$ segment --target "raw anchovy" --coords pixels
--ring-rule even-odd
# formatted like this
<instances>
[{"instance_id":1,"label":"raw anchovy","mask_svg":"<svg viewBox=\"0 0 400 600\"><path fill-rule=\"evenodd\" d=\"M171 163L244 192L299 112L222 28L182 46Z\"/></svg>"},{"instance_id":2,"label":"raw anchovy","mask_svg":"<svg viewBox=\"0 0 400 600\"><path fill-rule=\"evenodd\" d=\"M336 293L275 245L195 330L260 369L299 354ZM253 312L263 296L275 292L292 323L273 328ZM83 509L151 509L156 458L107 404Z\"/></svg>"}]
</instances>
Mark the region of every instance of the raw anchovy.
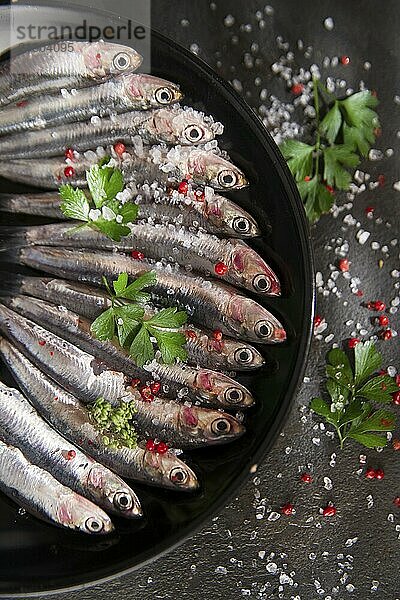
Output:
<instances>
[{"instance_id":1,"label":"raw anchovy","mask_svg":"<svg viewBox=\"0 0 400 600\"><path fill-rule=\"evenodd\" d=\"M32 95L59 92L60 88L79 88L101 82L117 74L130 72L136 70L142 62L142 57L130 47L102 41L96 42L74 42L59 42L30 50L18 55L14 55L0 65L0 105L4 105L21 100Z\"/></svg>"},{"instance_id":2,"label":"raw anchovy","mask_svg":"<svg viewBox=\"0 0 400 600\"><path fill-rule=\"evenodd\" d=\"M67 441L39 416L37 412L25 398L16 390L0 384L0 430L3 441L17 445L27 458L35 464L48 471L62 483L100 506L105 510L124 517L135 518L142 516L142 510L136 494L126 485L124 481L108 469L85 454L76 446Z\"/></svg>"},{"instance_id":3,"label":"raw anchovy","mask_svg":"<svg viewBox=\"0 0 400 600\"><path fill-rule=\"evenodd\" d=\"M261 231L253 217L243 209L230 200L215 193L210 187L206 187L205 192L199 192L190 191L187 196L182 196L175 189L171 194L167 194L162 188L155 188L146 184L133 190L129 200L133 199L139 206L138 218L164 224L175 223L194 229L202 228L206 231L222 236L229 236L241 238L254 237L261 235ZM0 211L4 212L28 214L58 219L66 219L60 208L61 201L59 194L54 192L48 192L40 194L0 194Z\"/></svg>"},{"instance_id":4,"label":"raw anchovy","mask_svg":"<svg viewBox=\"0 0 400 600\"><path fill-rule=\"evenodd\" d=\"M20 296L14 297L3 297L2 302L7 306L24 317L33 321L44 328L56 334L62 332L63 338L85 351L95 355L106 363L109 367L122 372L132 378L147 378L150 372L167 385L173 395L179 394L182 388L186 390L185 399L204 402L220 408L247 408L253 404L254 400L248 390L230 378L217 372L201 368L193 368L181 365L161 365L155 361L146 369L137 367L127 353L111 343L97 340L90 333L90 322L83 317L63 307L57 307L41 300Z\"/></svg>"},{"instance_id":5,"label":"raw anchovy","mask_svg":"<svg viewBox=\"0 0 400 600\"><path fill-rule=\"evenodd\" d=\"M169 150L160 146L137 154L133 148L127 148L125 153L120 157L116 155L112 146L104 152L113 155L113 159L108 165L119 167L123 174L125 182L133 181L140 183L158 181L166 185L179 181L189 176L197 184L210 186L217 190L239 189L248 185L243 172L225 158L216 153L195 147L190 148L177 146ZM82 155L78 156L74 160L57 158L6 160L0 162L0 175L10 180L48 189L57 189L63 184L69 184L86 188L87 184L85 175L87 170L99 161L100 156L91 150Z\"/></svg>"},{"instance_id":6,"label":"raw anchovy","mask_svg":"<svg viewBox=\"0 0 400 600\"><path fill-rule=\"evenodd\" d=\"M222 374L205 369L198 369L180 365L161 365L155 361L146 369L138 368L127 354L111 343L96 340L90 333L90 322L73 312L67 310L63 307L58 308L43 301L21 296L11 298L5 297L1 301L10 308L48 330L54 333L62 332L63 338L85 351L95 355L99 359L104 360L109 367L122 372L132 378L143 378L148 377L150 369L153 375L168 385L174 395L184 388L188 390L184 395L186 399L197 400L223 408L247 408L255 402L248 390L230 378Z\"/></svg>"},{"instance_id":7,"label":"raw anchovy","mask_svg":"<svg viewBox=\"0 0 400 600\"><path fill-rule=\"evenodd\" d=\"M131 145L137 137L139 142L149 144L163 142L170 145L194 145L211 141L214 137L215 124L201 113L192 109L188 110L175 105L175 107L154 109L149 111L133 111L104 118L92 117L91 121L78 123L71 123L54 128L15 134L0 138L0 154L1 160L61 156L69 149L79 152L117 142L124 142Z\"/></svg>"},{"instance_id":8,"label":"raw anchovy","mask_svg":"<svg viewBox=\"0 0 400 600\"><path fill-rule=\"evenodd\" d=\"M69 279L102 286L102 275L110 279L116 279L120 273L126 272L133 278L146 271L155 270L157 275L157 283L150 288L152 301L156 304L177 306L188 312L192 320L200 325L206 323L210 329L219 329L224 333L233 337L259 343L279 343L285 341L286 333L281 323L266 309L253 300L242 295L233 287L219 282L205 279L188 274L183 269L169 265L165 268L162 264L138 260L119 254L98 252L94 253L67 249L33 246L6 252L11 260L16 260L21 264Z\"/></svg>"},{"instance_id":9,"label":"raw anchovy","mask_svg":"<svg viewBox=\"0 0 400 600\"><path fill-rule=\"evenodd\" d=\"M99 85L54 95L43 96L31 99L22 106L9 106L0 111L0 134L2 135L37 129L88 120L94 116L102 117L132 110L146 110L152 108L158 108L179 101L182 97L179 86L163 79L144 74L134 74L130 73L121 75Z\"/></svg>"},{"instance_id":10,"label":"raw anchovy","mask_svg":"<svg viewBox=\"0 0 400 600\"><path fill-rule=\"evenodd\" d=\"M62 432L67 439L81 447L97 460L121 476L159 487L185 491L194 491L198 486L198 481L193 471L171 451L164 454L152 453L140 447L133 449L124 446L116 448L104 444L102 435L96 427L86 407L73 396L64 390L40 371L22 354L3 338L0 342L0 354L23 392L42 417L46 419L55 429Z\"/></svg>"},{"instance_id":11,"label":"raw anchovy","mask_svg":"<svg viewBox=\"0 0 400 600\"><path fill-rule=\"evenodd\" d=\"M112 532L114 528L112 523L107 514L94 504L62 484L46 471L28 461L19 449L0 441L0 490L33 515L43 520L59 526L89 534L106 534Z\"/></svg>"},{"instance_id":12,"label":"raw anchovy","mask_svg":"<svg viewBox=\"0 0 400 600\"><path fill-rule=\"evenodd\" d=\"M8 227L0 229L0 247L6 244L4 237L10 246L27 245L35 245L122 251L140 251L147 257L158 260L167 259L186 268L190 265L194 272L207 276L219 276L219 279L253 292L270 296L279 296L281 292L280 284L277 276L261 256L241 240L235 238L224 239L202 232L193 233L183 228L172 225L153 225L145 222L130 225L131 233L117 242L100 232L88 227L78 229L74 228L74 223L67 222L29 227ZM218 272L219 265L223 267L224 271Z\"/></svg>"},{"instance_id":13,"label":"raw anchovy","mask_svg":"<svg viewBox=\"0 0 400 600\"><path fill-rule=\"evenodd\" d=\"M15 313L4 306L0 304L0 329L34 364L52 378L56 380L67 390L85 403L92 403L101 397L116 407L122 402L134 401L135 407L133 422L138 432L145 436L161 438L177 447L196 447L227 442L234 440L245 432L245 428L232 416L218 411L166 401L160 397L151 402L143 401L138 390L130 386L128 379L123 373L109 370L108 365L93 356L79 349L63 339Z\"/></svg>"},{"instance_id":14,"label":"raw anchovy","mask_svg":"<svg viewBox=\"0 0 400 600\"><path fill-rule=\"evenodd\" d=\"M77 313L82 317L93 320L110 307L111 303L108 296L99 289L66 280L24 276L13 274L12 280L4 274L0 274L2 285L0 293L5 295L24 294L58 305ZM199 365L213 369L244 371L258 368L265 364L261 354L252 346L244 342L232 339L225 336L220 340L210 332L190 324L187 324L180 329L187 339L185 346L188 356L187 360L190 364ZM156 311L155 306L148 303L145 307L146 314L150 316ZM158 365L157 370L160 379L164 379L164 365ZM175 365L177 375L179 365Z\"/></svg>"}]
</instances>

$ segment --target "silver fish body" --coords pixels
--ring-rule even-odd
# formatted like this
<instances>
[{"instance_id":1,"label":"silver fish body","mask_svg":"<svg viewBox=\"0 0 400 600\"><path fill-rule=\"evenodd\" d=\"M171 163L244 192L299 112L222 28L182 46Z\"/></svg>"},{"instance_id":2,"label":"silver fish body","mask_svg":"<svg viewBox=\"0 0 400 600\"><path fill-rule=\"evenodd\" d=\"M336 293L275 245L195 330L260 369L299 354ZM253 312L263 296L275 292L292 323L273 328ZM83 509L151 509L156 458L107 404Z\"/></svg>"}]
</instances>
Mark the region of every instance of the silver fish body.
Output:
<instances>
[{"instance_id":1,"label":"silver fish body","mask_svg":"<svg viewBox=\"0 0 400 600\"><path fill-rule=\"evenodd\" d=\"M248 185L244 173L226 158L216 153L195 147L174 147L170 149L161 146L156 148L152 147L144 152L137 153L133 148L127 147L122 156L117 156L113 148L107 147L102 154L111 154L113 158L110 164L121 169L125 182L143 183L157 181L164 185L176 183L188 177L197 185L207 185L216 190L228 191L232 189L239 189ZM0 160L0 176L14 181L48 189L58 189L63 184L70 184L74 186L87 187L86 172L92 166L98 163L100 156L95 152L89 151L72 159L53 158Z\"/></svg>"},{"instance_id":2,"label":"silver fish body","mask_svg":"<svg viewBox=\"0 0 400 600\"><path fill-rule=\"evenodd\" d=\"M6 295L22 294L43 300L75 312L82 317L92 320L96 319L100 314L112 306L109 297L101 289L88 286L84 284L66 280L27 276L13 275L12 280L2 279L2 289L0 293ZM216 334L187 322L181 329L187 340L185 347L188 354L187 363L212 369L243 371L252 370L263 366L264 361L260 353L250 344L224 336L220 339ZM147 303L145 307L146 315L150 316L158 310L154 305ZM164 366L160 365L159 376L163 381L162 370Z\"/></svg>"},{"instance_id":3,"label":"silver fish body","mask_svg":"<svg viewBox=\"0 0 400 600\"><path fill-rule=\"evenodd\" d=\"M33 515L53 524L61 527L88 534L107 534L112 532L114 528L110 519L104 511L94 504L62 484L49 473L29 461L19 449L0 440L0 490Z\"/></svg>"},{"instance_id":4,"label":"silver fish body","mask_svg":"<svg viewBox=\"0 0 400 600\"><path fill-rule=\"evenodd\" d=\"M103 81L118 74L134 71L139 67L142 61L142 57L130 47L108 42L65 42L61 41L24 52L18 55L13 54L11 58L0 65L0 106L23 100L34 95L58 92L62 88L79 88Z\"/></svg>"},{"instance_id":5,"label":"silver fish body","mask_svg":"<svg viewBox=\"0 0 400 600\"><path fill-rule=\"evenodd\" d=\"M0 354L23 392L42 417L46 419L56 430L62 431L65 438L82 448L97 460L115 472L124 477L159 487L181 491L192 491L198 488L198 481L193 471L171 451L162 455L150 452L138 446L133 449L124 446L116 447L104 444L103 436L96 426L87 409L78 399L66 391L40 371L20 352L3 338L0 342Z\"/></svg>"},{"instance_id":6,"label":"silver fish body","mask_svg":"<svg viewBox=\"0 0 400 600\"><path fill-rule=\"evenodd\" d=\"M64 438L39 416L37 412L18 390L12 390L0 384L0 428L3 441L18 446L27 458L35 464L51 473L55 478L81 495L94 502L107 511L129 518L136 518L142 516L142 511L139 500L134 492L126 485L124 481L108 469L85 454L76 446Z\"/></svg>"},{"instance_id":7,"label":"silver fish body","mask_svg":"<svg viewBox=\"0 0 400 600\"><path fill-rule=\"evenodd\" d=\"M147 111L134 111L103 118L97 117L92 117L91 121L72 123L38 131L33 131L14 134L0 138L0 154L1 160L9 159L42 158L56 156L62 156L69 149L80 152L118 142L130 144L138 137L142 143L151 144L163 142L169 145L193 145L207 142L214 138L214 125L211 119L192 109L176 107L154 109Z\"/></svg>"},{"instance_id":8,"label":"silver fish body","mask_svg":"<svg viewBox=\"0 0 400 600\"><path fill-rule=\"evenodd\" d=\"M120 254L99 252L94 253L74 250L36 246L22 248L16 251L16 260L22 264L68 279L102 286L102 275L111 280L117 278L119 274L125 272L132 277L136 277L146 271L155 270L157 275L157 283L150 288L152 301L157 305L168 306L177 306L188 312L190 319L199 324L207 323L209 329L219 329L229 336L251 342L266 343L280 343L286 340L286 333L280 321L265 308L253 300L242 295L235 288L217 281L208 280L188 274L181 268L137 260Z\"/></svg>"},{"instance_id":9,"label":"silver fish body","mask_svg":"<svg viewBox=\"0 0 400 600\"><path fill-rule=\"evenodd\" d=\"M4 108L0 113L0 135L16 134L20 132L48 128L87 120L94 116L103 117L118 113L164 107L180 100L182 95L177 85L163 79L145 74L128 73L118 76L98 85L71 91L64 91L63 94L42 96L32 98L23 105L15 105Z\"/></svg>"},{"instance_id":10,"label":"silver fish body","mask_svg":"<svg viewBox=\"0 0 400 600\"><path fill-rule=\"evenodd\" d=\"M53 379L57 380L65 389L86 403L93 403L99 398L103 398L114 406L118 406L123 402L134 402L135 410L133 421L135 427L142 436L160 438L177 447L192 447L226 443L235 439L245 433L245 428L233 417L227 414L204 408L183 405L173 401L167 401L159 397L150 403L143 401L138 390L132 388L123 373L110 370L108 365L47 330L24 318L0 304L0 330L36 365Z\"/></svg>"},{"instance_id":11,"label":"silver fish body","mask_svg":"<svg viewBox=\"0 0 400 600\"><path fill-rule=\"evenodd\" d=\"M172 223L181 225L196 230L200 228L208 232L221 236L228 236L240 238L255 237L261 234L259 227L253 217L242 208L230 200L214 192L211 188L207 188L201 198L192 191L187 196L182 196L176 190L167 195L163 189L151 187L145 184L137 187L131 198L139 207L138 218L167 225ZM28 214L57 219L66 219L60 208L61 201L58 193L49 192L40 194L0 194L0 211L18 214Z\"/></svg>"},{"instance_id":12,"label":"silver fish body","mask_svg":"<svg viewBox=\"0 0 400 600\"><path fill-rule=\"evenodd\" d=\"M116 250L126 252L139 251L151 259L166 259L173 263L177 263L187 269L190 265L194 272L207 276L217 277L221 280L262 295L279 296L281 292L279 279L263 258L243 241L235 238L222 239L210 234L199 232L191 232L184 228L171 225L155 225L145 222L130 224L131 234L116 242L102 233L88 227L75 229L73 224L66 222L33 227L6 229L6 234L10 236L10 241L14 246L18 244L67 247L72 248L84 248L104 250ZM217 271L220 266L225 267L222 272Z\"/></svg>"},{"instance_id":13,"label":"silver fish body","mask_svg":"<svg viewBox=\"0 0 400 600\"><path fill-rule=\"evenodd\" d=\"M180 364L166 365L160 364L155 361L146 369L137 367L127 353L119 347L108 341L100 341L93 337L90 331L90 322L83 317L63 307L57 307L41 300L24 296L2 297L2 302L17 313L56 334L61 333L66 340L87 352L93 354L114 369L122 372L131 378L139 378L146 381L151 375L165 385L163 389L168 389L168 396L182 396L185 400L198 401L220 408L237 409L247 408L254 404L254 399L246 388L225 375L208 369L200 368L194 368ZM185 390L184 396L180 393ZM241 348L241 353L246 349Z\"/></svg>"}]
</instances>

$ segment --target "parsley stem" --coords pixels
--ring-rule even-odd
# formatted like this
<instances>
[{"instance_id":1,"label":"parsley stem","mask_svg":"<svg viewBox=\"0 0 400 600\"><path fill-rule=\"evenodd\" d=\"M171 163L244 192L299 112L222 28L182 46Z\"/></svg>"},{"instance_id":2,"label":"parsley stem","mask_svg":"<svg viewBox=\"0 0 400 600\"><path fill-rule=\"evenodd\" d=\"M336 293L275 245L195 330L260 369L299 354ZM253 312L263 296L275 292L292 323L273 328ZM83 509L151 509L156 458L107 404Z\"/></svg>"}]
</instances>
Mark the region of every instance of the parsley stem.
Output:
<instances>
[{"instance_id":1,"label":"parsley stem","mask_svg":"<svg viewBox=\"0 0 400 600\"><path fill-rule=\"evenodd\" d=\"M319 178L319 160L321 144L320 125L319 97L318 92L318 79L314 74L312 78L313 84L313 88L314 104L316 115L316 139L315 148L316 154L315 173L317 178Z\"/></svg>"}]
</instances>

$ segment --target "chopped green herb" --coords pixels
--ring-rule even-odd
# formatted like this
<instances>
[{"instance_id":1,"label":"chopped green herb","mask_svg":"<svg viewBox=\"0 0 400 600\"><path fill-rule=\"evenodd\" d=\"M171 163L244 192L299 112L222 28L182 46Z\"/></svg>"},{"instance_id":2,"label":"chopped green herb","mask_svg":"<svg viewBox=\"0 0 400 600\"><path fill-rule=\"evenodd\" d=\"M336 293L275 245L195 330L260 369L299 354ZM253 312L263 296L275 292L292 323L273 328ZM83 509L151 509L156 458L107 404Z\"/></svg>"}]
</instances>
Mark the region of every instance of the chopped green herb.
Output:
<instances>
[{"instance_id":1,"label":"chopped green herb","mask_svg":"<svg viewBox=\"0 0 400 600\"><path fill-rule=\"evenodd\" d=\"M328 353L326 369L327 380L326 389L331 402L329 403L321 398L315 398L311 401L310 408L317 414L322 417L335 428L342 448L346 439L353 439L370 448L386 446L387 441L385 435L379 435L379 432L387 432L395 430L395 415L390 411L376 407L375 404L387 404L391 402L391 394L399 389L393 378L387 375L372 376L380 366L383 359L372 342L364 342L356 345L354 353L354 373L347 355L342 350L334 349Z\"/></svg>"},{"instance_id":2,"label":"chopped green herb","mask_svg":"<svg viewBox=\"0 0 400 600\"><path fill-rule=\"evenodd\" d=\"M106 446L117 448L124 446L134 449L137 445L137 437L135 429L131 422L136 409L135 403L133 400L129 402L121 402L118 407L114 407L108 402L104 398L100 397L96 401L89 409L90 415L101 433L103 441Z\"/></svg>"}]
</instances>

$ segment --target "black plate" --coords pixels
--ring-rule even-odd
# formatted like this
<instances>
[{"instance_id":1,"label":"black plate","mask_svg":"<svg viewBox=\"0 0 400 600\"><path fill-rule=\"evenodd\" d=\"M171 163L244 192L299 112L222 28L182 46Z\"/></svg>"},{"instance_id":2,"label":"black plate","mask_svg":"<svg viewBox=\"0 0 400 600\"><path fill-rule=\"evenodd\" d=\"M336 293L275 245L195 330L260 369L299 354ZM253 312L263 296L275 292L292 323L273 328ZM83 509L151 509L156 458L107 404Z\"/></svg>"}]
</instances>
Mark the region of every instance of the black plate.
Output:
<instances>
[{"instance_id":1,"label":"black plate","mask_svg":"<svg viewBox=\"0 0 400 600\"><path fill-rule=\"evenodd\" d=\"M248 413L247 424L248 432L239 442L221 448L192 452L189 460L201 478L202 488L197 496L182 495L135 485L143 505L145 516L142 523L117 522L117 532L113 537L98 539L71 533L43 523L28 515L20 515L15 504L4 497L0 496L0 595L41 592L69 588L103 580L138 567L181 543L222 507L248 476L253 465L257 464L271 447L285 419L304 369L311 333L314 287L308 227L296 188L283 159L273 141L257 118L239 96L204 63L186 50L157 33L152 33L152 73L180 83L188 101L212 114L226 126L221 145L229 151L233 159L249 176L251 186L230 196L251 212L264 227L265 237L253 245L265 255L281 277L284 287L284 297L265 303L281 317L289 332L289 341L282 346L266 348L268 368L240 380L250 387L257 401L257 407ZM1 191L20 191L29 189L2 180ZM58 5L59 19L68 22L68 9L62 11ZM33 7L15 5L17 10L28 11ZM3 370L0 374L11 384L11 377ZM11 221L3 216L3 223Z\"/></svg>"}]
</instances>

